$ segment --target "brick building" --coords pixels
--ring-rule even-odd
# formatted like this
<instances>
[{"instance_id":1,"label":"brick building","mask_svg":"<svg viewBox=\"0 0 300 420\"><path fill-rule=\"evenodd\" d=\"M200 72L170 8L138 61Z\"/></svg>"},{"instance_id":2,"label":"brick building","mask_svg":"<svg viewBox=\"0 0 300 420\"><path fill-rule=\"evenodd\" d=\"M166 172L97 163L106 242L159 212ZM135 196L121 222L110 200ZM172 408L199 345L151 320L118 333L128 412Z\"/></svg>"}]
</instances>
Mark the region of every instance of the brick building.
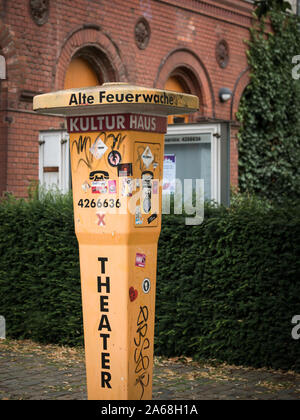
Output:
<instances>
[{"instance_id":1,"label":"brick building","mask_svg":"<svg viewBox=\"0 0 300 420\"><path fill-rule=\"evenodd\" d=\"M249 80L249 73L247 65L245 39L249 38L253 6L250 0L129 0L125 2L121 0L0 0L0 53L6 60L6 75L0 74L0 194L9 191L20 197L26 196L28 186L33 179L47 184L56 183L65 192L69 187L68 138L64 119L52 116L36 115L32 110L32 99L36 94L68 88L101 84L105 82L127 82L138 85L182 91L198 95L201 106L199 112L189 117L170 118L165 153L177 155L179 176L205 178L210 197L220 201L227 202L229 184L236 185L238 176L237 124L235 118L241 96ZM191 164L186 166L186 159L192 159Z\"/></svg>"}]
</instances>

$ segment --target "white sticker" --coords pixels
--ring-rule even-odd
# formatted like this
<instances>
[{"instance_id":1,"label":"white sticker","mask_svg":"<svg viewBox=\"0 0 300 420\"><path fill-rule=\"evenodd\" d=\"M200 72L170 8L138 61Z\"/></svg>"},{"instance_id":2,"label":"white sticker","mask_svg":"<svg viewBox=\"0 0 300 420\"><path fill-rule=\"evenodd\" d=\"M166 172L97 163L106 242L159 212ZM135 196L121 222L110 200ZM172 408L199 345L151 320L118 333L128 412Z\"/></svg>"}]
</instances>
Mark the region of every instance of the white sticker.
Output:
<instances>
[{"instance_id":1,"label":"white sticker","mask_svg":"<svg viewBox=\"0 0 300 420\"><path fill-rule=\"evenodd\" d=\"M84 193L87 193L90 188L91 188L88 182L86 180L82 185L82 191L83 189Z\"/></svg>"},{"instance_id":2,"label":"white sticker","mask_svg":"<svg viewBox=\"0 0 300 420\"><path fill-rule=\"evenodd\" d=\"M98 138L90 149L90 151L95 158L100 160L105 153L108 148L100 138Z\"/></svg>"},{"instance_id":3,"label":"white sticker","mask_svg":"<svg viewBox=\"0 0 300 420\"><path fill-rule=\"evenodd\" d=\"M142 285L142 289L145 294L149 293L151 286L149 278L145 278L143 281Z\"/></svg>"},{"instance_id":4,"label":"white sticker","mask_svg":"<svg viewBox=\"0 0 300 420\"><path fill-rule=\"evenodd\" d=\"M141 225L143 222L141 211L140 207L138 206L136 206L135 217L135 224L137 225Z\"/></svg>"},{"instance_id":5,"label":"white sticker","mask_svg":"<svg viewBox=\"0 0 300 420\"><path fill-rule=\"evenodd\" d=\"M122 196L129 197L131 197L133 193L133 179L131 178L122 178L122 188L121 192Z\"/></svg>"},{"instance_id":6,"label":"white sticker","mask_svg":"<svg viewBox=\"0 0 300 420\"><path fill-rule=\"evenodd\" d=\"M142 155L142 159L147 169L150 166L154 159L153 155L149 147L150 146L147 146Z\"/></svg>"}]
</instances>

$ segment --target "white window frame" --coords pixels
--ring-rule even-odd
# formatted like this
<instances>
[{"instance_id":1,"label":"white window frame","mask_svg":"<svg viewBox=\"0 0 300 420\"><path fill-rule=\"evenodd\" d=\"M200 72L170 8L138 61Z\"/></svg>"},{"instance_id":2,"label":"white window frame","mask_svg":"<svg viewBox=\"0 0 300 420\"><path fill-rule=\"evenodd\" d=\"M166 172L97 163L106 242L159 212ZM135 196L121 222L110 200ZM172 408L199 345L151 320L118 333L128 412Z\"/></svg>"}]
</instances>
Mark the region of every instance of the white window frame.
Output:
<instances>
[{"instance_id":1,"label":"white window frame","mask_svg":"<svg viewBox=\"0 0 300 420\"><path fill-rule=\"evenodd\" d=\"M69 141L69 134L64 130L50 130L46 131L41 131L39 134L39 143L40 147L39 152L39 177L40 183L44 178L44 147L47 135L50 134L56 133L59 138L60 144L60 153L58 157L57 164L59 171L59 182L58 187L62 193L67 193L70 189L70 164Z\"/></svg>"},{"instance_id":2,"label":"white window frame","mask_svg":"<svg viewBox=\"0 0 300 420\"><path fill-rule=\"evenodd\" d=\"M187 124L183 125L175 124L173 125L169 125L167 129L166 137L170 137L190 135L198 136L202 134L210 134L211 140L211 200L212 200L220 204L221 202L221 146L220 142L221 136L221 124ZM181 147L186 147L183 143Z\"/></svg>"},{"instance_id":3,"label":"white window frame","mask_svg":"<svg viewBox=\"0 0 300 420\"><path fill-rule=\"evenodd\" d=\"M6 78L6 61L4 56L0 55L0 80L5 80Z\"/></svg>"}]
</instances>

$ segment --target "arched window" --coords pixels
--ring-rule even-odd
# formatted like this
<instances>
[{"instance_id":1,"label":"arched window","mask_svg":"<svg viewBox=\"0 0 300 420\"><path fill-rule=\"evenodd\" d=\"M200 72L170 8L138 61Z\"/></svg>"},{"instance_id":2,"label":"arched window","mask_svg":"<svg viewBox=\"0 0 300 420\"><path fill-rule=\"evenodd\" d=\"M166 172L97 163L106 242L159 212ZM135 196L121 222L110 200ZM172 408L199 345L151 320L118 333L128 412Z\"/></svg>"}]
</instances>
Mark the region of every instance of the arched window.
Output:
<instances>
[{"instance_id":1,"label":"arched window","mask_svg":"<svg viewBox=\"0 0 300 420\"><path fill-rule=\"evenodd\" d=\"M165 89L181 93L190 93L190 92L186 90L179 78L175 76L170 76L167 81L165 85ZM189 119L188 115L178 115L174 116L169 116L168 119L168 124L181 123L186 123L190 120Z\"/></svg>"},{"instance_id":2,"label":"arched window","mask_svg":"<svg viewBox=\"0 0 300 420\"><path fill-rule=\"evenodd\" d=\"M74 54L72 58L65 74L64 85L64 89L76 88L100 85L106 82L116 82L116 72L109 58L100 48L93 46L85 46Z\"/></svg>"},{"instance_id":3,"label":"arched window","mask_svg":"<svg viewBox=\"0 0 300 420\"><path fill-rule=\"evenodd\" d=\"M200 83L195 73L190 69L186 66L177 66L169 75L165 83L164 88L168 90L172 90L177 92L182 93L190 94L198 96L200 109L199 110L200 114L203 114L203 101ZM168 124L174 124L183 123L194 122L195 116L187 115L178 115L176 116L170 116L168 119Z\"/></svg>"},{"instance_id":4,"label":"arched window","mask_svg":"<svg viewBox=\"0 0 300 420\"><path fill-rule=\"evenodd\" d=\"M183 190L186 181L191 181L192 188L195 189L196 184L196 180L203 180L204 196L205 200L212 200L227 205L229 201L228 167L228 134L226 125L218 123L204 123L199 121L197 115L182 115L169 117L168 121L169 125L165 138L164 161L164 183L163 190L164 194L175 192L175 179L180 180ZM204 115L204 102L201 88L204 86L200 81L200 77L187 66L180 65L170 72L164 85L165 89L183 93L197 95L200 103L200 111L198 116Z\"/></svg>"},{"instance_id":5,"label":"arched window","mask_svg":"<svg viewBox=\"0 0 300 420\"><path fill-rule=\"evenodd\" d=\"M65 68L65 63L59 67L59 72L57 79L59 82L59 87L63 86L64 89L73 89L96 86L108 82L116 82L119 76L116 68L114 68L112 57L106 53L101 45L94 43L92 38L90 42L69 56L69 65ZM66 192L71 188L71 181L69 147L69 137L66 129L54 130L40 131L39 138L39 179L41 184L47 189L58 187L61 191ZM86 42L89 35L85 35Z\"/></svg>"},{"instance_id":6,"label":"arched window","mask_svg":"<svg viewBox=\"0 0 300 420\"><path fill-rule=\"evenodd\" d=\"M95 71L92 67L88 61L80 57L74 57L71 61L67 70L65 77L64 85L64 89L68 89L75 88L95 86L104 83L99 78Z\"/></svg>"},{"instance_id":7,"label":"arched window","mask_svg":"<svg viewBox=\"0 0 300 420\"><path fill-rule=\"evenodd\" d=\"M63 192L67 192L71 187L69 147L69 136L65 130L40 131L39 140L39 179L44 188L49 189L57 187ZM79 53L73 56L66 72L64 82L64 89L78 88L96 86L103 83L103 73L99 70L100 65L95 64L88 54L86 50L83 54Z\"/></svg>"}]
</instances>

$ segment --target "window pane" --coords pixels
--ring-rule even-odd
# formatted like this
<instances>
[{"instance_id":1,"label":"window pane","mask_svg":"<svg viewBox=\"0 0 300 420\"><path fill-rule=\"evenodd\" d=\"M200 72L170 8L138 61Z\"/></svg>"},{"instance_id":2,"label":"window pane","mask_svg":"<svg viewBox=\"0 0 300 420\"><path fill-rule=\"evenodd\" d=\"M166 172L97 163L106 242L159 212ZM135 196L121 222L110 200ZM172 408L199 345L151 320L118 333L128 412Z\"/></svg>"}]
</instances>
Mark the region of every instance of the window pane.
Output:
<instances>
[{"instance_id":1,"label":"window pane","mask_svg":"<svg viewBox=\"0 0 300 420\"><path fill-rule=\"evenodd\" d=\"M98 78L95 72L88 62L81 58L73 58L69 66L65 77L64 88L65 89L77 88L84 87L95 86L99 84Z\"/></svg>"},{"instance_id":2,"label":"window pane","mask_svg":"<svg viewBox=\"0 0 300 420\"><path fill-rule=\"evenodd\" d=\"M165 154L172 154L176 156L176 178L181 180L183 186L184 184L184 179L204 179L204 191L205 199L211 200L211 143L197 143L195 144L165 144Z\"/></svg>"}]
</instances>

